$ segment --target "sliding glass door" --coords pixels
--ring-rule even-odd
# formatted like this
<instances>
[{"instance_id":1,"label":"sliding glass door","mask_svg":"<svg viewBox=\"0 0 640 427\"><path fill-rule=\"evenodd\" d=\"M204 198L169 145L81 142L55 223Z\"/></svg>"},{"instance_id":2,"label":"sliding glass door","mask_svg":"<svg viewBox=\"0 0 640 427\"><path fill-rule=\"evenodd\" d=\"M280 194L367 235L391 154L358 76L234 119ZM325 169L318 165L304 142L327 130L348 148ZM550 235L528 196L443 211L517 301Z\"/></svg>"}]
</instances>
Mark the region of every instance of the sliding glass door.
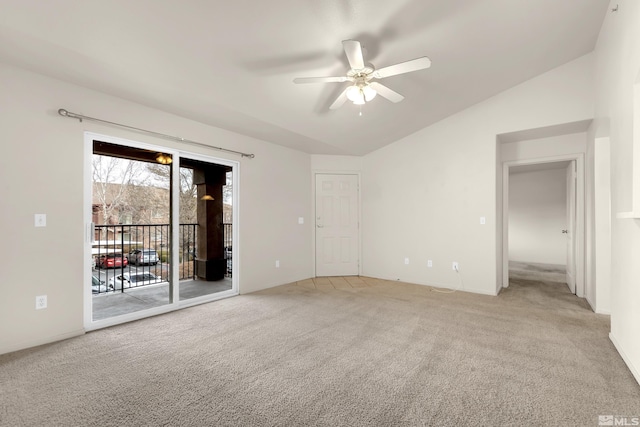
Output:
<instances>
[{"instance_id":1,"label":"sliding glass door","mask_svg":"<svg viewBox=\"0 0 640 427\"><path fill-rule=\"evenodd\" d=\"M173 310L180 307L237 294L237 287L233 279L233 225L234 175L237 169L236 163L120 139L86 133L87 180L85 193L87 230L86 249L85 328L92 329Z\"/></svg>"}]
</instances>

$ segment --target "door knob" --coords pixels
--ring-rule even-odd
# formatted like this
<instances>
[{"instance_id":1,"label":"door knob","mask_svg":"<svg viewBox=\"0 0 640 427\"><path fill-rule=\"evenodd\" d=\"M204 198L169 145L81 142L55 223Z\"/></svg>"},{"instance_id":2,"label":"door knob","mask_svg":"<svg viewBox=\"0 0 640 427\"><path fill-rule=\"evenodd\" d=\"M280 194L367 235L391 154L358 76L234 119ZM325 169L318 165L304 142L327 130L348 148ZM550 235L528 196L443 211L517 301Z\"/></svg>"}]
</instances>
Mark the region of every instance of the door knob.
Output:
<instances>
[{"instance_id":1,"label":"door knob","mask_svg":"<svg viewBox=\"0 0 640 427\"><path fill-rule=\"evenodd\" d=\"M564 229L566 230L562 230L563 235L564 234L568 234L568 230Z\"/></svg>"},{"instance_id":2,"label":"door knob","mask_svg":"<svg viewBox=\"0 0 640 427\"><path fill-rule=\"evenodd\" d=\"M323 228L323 225L319 224L317 224L317 228Z\"/></svg>"}]
</instances>

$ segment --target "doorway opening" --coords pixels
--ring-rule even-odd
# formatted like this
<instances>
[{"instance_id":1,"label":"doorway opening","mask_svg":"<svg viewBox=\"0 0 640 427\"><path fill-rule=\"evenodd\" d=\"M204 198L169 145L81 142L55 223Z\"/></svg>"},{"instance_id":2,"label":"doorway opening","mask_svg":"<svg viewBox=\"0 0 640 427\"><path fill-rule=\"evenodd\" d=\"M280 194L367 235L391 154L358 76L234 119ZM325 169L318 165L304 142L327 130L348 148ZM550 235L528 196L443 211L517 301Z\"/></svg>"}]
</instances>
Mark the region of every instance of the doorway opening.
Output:
<instances>
[{"instance_id":1,"label":"doorway opening","mask_svg":"<svg viewBox=\"0 0 640 427\"><path fill-rule=\"evenodd\" d=\"M582 154L550 158L505 162L503 166L502 189L502 279L503 287L509 287L510 273L516 277L535 278L566 283L572 293L584 298L585 287L584 278L585 255L584 242L584 215L585 209L584 162ZM551 182L555 182L554 187L549 189ZM547 177L540 182L543 176Z\"/></svg>"},{"instance_id":2,"label":"doorway opening","mask_svg":"<svg viewBox=\"0 0 640 427\"><path fill-rule=\"evenodd\" d=\"M573 270L573 233L575 193L569 190L569 180L573 179L575 164L569 161L513 166L509 170L509 212L508 239L509 279L531 280L555 283L565 283L575 290Z\"/></svg>"}]
</instances>

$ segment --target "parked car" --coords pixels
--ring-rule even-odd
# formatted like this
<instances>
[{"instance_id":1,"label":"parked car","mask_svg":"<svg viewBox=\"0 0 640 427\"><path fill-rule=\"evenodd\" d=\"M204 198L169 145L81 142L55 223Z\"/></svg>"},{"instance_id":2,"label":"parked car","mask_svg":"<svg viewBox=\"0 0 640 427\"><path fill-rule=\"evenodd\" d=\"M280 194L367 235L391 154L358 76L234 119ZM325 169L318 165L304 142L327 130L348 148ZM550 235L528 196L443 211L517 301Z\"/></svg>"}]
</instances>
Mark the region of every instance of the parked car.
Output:
<instances>
[{"instance_id":1,"label":"parked car","mask_svg":"<svg viewBox=\"0 0 640 427\"><path fill-rule=\"evenodd\" d=\"M112 254L104 254L99 257L98 264L100 268L107 268L126 267L128 264L127 258L123 257L123 255L119 253Z\"/></svg>"},{"instance_id":2,"label":"parked car","mask_svg":"<svg viewBox=\"0 0 640 427\"><path fill-rule=\"evenodd\" d=\"M109 289L103 280L100 280L96 275L92 276L92 293L104 293L108 291Z\"/></svg>"},{"instance_id":3,"label":"parked car","mask_svg":"<svg viewBox=\"0 0 640 427\"><path fill-rule=\"evenodd\" d=\"M125 288L136 287L159 283L163 281L162 278L153 274L148 272L142 273L126 273L117 275L109 280L109 287L115 290L120 290L124 287Z\"/></svg>"},{"instance_id":4,"label":"parked car","mask_svg":"<svg viewBox=\"0 0 640 427\"><path fill-rule=\"evenodd\" d=\"M156 265L159 261L159 257L155 249L133 249L128 255L128 259L129 263L137 265L147 264L152 265Z\"/></svg>"}]
</instances>

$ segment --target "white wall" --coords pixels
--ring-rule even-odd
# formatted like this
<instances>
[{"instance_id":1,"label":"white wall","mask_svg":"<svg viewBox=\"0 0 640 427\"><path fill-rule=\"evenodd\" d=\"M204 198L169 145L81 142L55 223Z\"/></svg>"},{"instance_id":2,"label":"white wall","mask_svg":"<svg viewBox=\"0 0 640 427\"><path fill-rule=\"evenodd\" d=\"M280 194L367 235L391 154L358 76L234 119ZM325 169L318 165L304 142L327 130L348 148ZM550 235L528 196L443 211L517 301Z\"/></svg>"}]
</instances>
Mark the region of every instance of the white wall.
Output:
<instances>
[{"instance_id":1,"label":"white wall","mask_svg":"<svg viewBox=\"0 0 640 427\"><path fill-rule=\"evenodd\" d=\"M497 240L501 240L501 234L496 225L496 206L498 202L496 138L499 134L591 119L593 112L593 57L587 55L533 79L411 135L364 158L362 185L363 215L363 274L382 278L453 287L464 285L465 290L494 295L502 285L496 271ZM460 262L460 275L451 269L451 261ZM427 268L427 259L433 259L433 268ZM480 217L486 217L486 225L480 225ZM410 265L404 265L404 257L410 258Z\"/></svg>"},{"instance_id":2,"label":"white wall","mask_svg":"<svg viewBox=\"0 0 640 427\"><path fill-rule=\"evenodd\" d=\"M598 138L594 141L593 148L594 176L593 201L593 213L594 217L593 226L593 273L595 284L594 291L588 297L592 306L597 313L611 314L611 190L610 147L609 138Z\"/></svg>"},{"instance_id":3,"label":"white wall","mask_svg":"<svg viewBox=\"0 0 640 427\"><path fill-rule=\"evenodd\" d=\"M632 189L633 171L633 156L640 151L633 146L640 143L640 135L634 133L634 86L640 82L640 3L634 0L617 0L610 3L611 7L618 5L617 12L608 13L603 23L595 52L596 60L596 111L593 130L594 138L610 137L611 153L611 207L613 214L611 233L611 338L638 381L640 382L640 289L640 221L636 219L616 219L616 213L631 211L633 204L632 192L640 189Z\"/></svg>"},{"instance_id":4,"label":"white wall","mask_svg":"<svg viewBox=\"0 0 640 427\"><path fill-rule=\"evenodd\" d=\"M562 265L566 265L567 247L567 237L561 231L567 227L566 193L566 168L527 172L511 173L509 179L509 261Z\"/></svg>"},{"instance_id":5,"label":"white wall","mask_svg":"<svg viewBox=\"0 0 640 427\"><path fill-rule=\"evenodd\" d=\"M580 153L585 154L587 147L587 136L586 132L568 134L551 136L537 139L532 139L500 144L502 162L507 162L521 160L528 160L541 159L559 156L570 155Z\"/></svg>"},{"instance_id":6,"label":"white wall","mask_svg":"<svg viewBox=\"0 0 640 427\"><path fill-rule=\"evenodd\" d=\"M16 68L0 65L0 122L4 152L0 159L0 199L2 204L0 230L4 243L1 250L0 287L0 353L27 347L83 333L83 240L84 236L83 213L83 133L87 131L170 147L181 147L187 151L240 161L240 238L238 262L240 291L244 293L309 277L313 274L311 258L312 242L310 221L299 226L298 217L310 217L312 211L308 180L311 172L309 155L205 125ZM255 154L255 159L243 159L214 150L185 146L148 136L95 123L62 118L57 113L58 108L182 137ZM34 213L47 213L47 228L34 228ZM35 296L48 294L48 309L35 311ZM274 259L281 260L280 269L275 268Z\"/></svg>"},{"instance_id":7,"label":"white wall","mask_svg":"<svg viewBox=\"0 0 640 427\"><path fill-rule=\"evenodd\" d=\"M334 173L349 172L356 173L361 171L362 167L362 157L356 156L346 156L324 155L311 155L311 169L315 172L336 172Z\"/></svg>"}]
</instances>

